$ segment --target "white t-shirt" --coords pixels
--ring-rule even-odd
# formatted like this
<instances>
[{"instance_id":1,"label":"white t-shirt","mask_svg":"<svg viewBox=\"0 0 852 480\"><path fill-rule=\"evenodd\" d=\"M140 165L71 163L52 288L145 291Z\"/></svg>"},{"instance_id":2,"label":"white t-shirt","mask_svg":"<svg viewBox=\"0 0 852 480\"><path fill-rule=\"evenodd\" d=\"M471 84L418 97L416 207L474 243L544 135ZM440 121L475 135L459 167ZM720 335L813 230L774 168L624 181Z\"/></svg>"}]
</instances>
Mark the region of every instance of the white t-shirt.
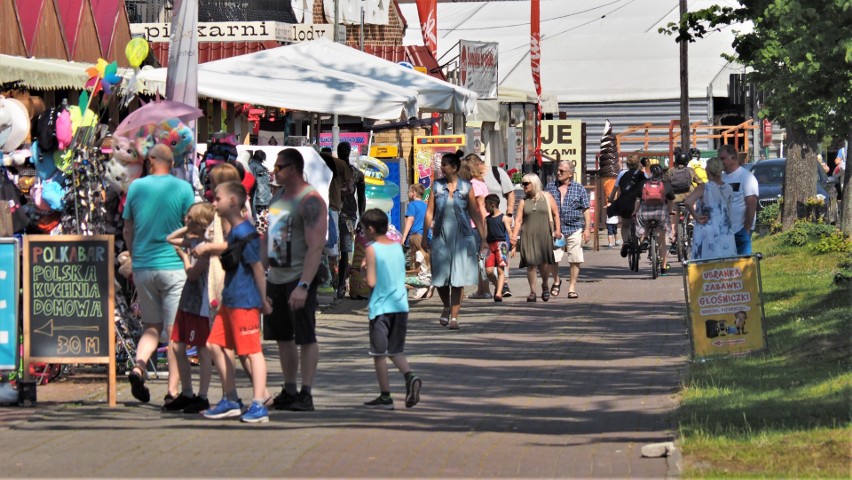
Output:
<instances>
[{"instance_id":1,"label":"white t-shirt","mask_svg":"<svg viewBox=\"0 0 852 480\"><path fill-rule=\"evenodd\" d=\"M759 187L758 182L751 172L739 166L734 172L729 174L722 172L722 180L727 184L731 186L733 190L733 199L730 208L730 215L733 232L739 232L744 227L746 206L745 203L745 197L752 196L758 197L759 193ZM753 228L755 224L754 218L751 223Z\"/></svg>"},{"instance_id":2,"label":"white t-shirt","mask_svg":"<svg viewBox=\"0 0 852 480\"><path fill-rule=\"evenodd\" d=\"M498 179L494 177L493 168L489 166L483 176L484 181L488 189L488 194L496 194L500 199L500 204L499 209L503 212L507 212L507 201L504 195L508 194L514 190L514 186L511 182L511 179L503 168L497 168L500 178Z\"/></svg>"}]
</instances>

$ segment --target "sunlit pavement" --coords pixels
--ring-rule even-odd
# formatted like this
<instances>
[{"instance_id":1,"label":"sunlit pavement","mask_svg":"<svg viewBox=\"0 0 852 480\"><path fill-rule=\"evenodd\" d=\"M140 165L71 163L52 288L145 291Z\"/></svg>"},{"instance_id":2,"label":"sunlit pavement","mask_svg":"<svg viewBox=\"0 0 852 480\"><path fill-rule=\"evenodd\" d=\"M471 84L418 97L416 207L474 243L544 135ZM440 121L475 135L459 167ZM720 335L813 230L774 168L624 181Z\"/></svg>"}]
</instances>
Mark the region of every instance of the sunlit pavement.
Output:
<instances>
[{"instance_id":1,"label":"sunlit pavement","mask_svg":"<svg viewBox=\"0 0 852 480\"><path fill-rule=\"evenodd\" d=\"M576 299L567 299L567 280L559 297L528 304L525 273L516 268L511 271L512 297L499 304L489 300L464 300L457 332L438 325L439 297L413 302L405 352L423 383L421 404L406 410L402 376L391 370L392 388L397 411L369 410L360 404L377 396L378 390L368 349L366 302L346 299L327 307L319 317L320 365L314 388L315 412L270 411L270 423L251 425L232 420L209 421L200 416L159 413L166 380L149 380L152 402L143 406L133 399L125 379L119 379L119 407L111 409L99 400L39 408L0 421L6 466L0 475L12 477L222 477L663 477L678 473L670 458L640 458L642 445L673 439L671 416L688 349L680 267L673 266L672 275L651 281L648 261L643 259L639 273L630 272L617 250L604 247L600 252L587 251ZM274 344L266 344L270 391L278 393L282 379ZM246 402L252 396L248 380L240 373L239 390ZM219 400L221 390L214 384L210 400Z\"/></svg>"}]
</instances>

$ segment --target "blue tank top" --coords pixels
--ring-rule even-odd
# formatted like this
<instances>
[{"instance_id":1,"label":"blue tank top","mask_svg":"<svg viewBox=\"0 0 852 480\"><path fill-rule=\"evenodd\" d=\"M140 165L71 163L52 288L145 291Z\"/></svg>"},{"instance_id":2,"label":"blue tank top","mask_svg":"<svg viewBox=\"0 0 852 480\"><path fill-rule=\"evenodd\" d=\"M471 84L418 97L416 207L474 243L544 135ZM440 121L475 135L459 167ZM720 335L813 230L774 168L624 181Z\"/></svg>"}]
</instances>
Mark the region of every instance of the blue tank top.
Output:
<instances>
[{"instance_id":1,"label":"blue tank top","mask_svg":"<svg viewBox=\"0 0 852 480\"><path fill-rule=\"evenodd\" d=\"M397 243L387 244L373 243L372 246L375 252L376 262L376 284L370 296L369 305L369 319L373 319L382 314L409 312L408 298L405 286L405 259L401 245Z\"/></svg>"},{"instance_id":2,"label":"blue tank top","mask_svg":"<svg viewBox=\"0 0 852 480\"><path fill-rule=\"evenodd\" d=\"M485 242L489 243L498 242L507 240L507 231L503 222L504 215L502 213L496 216L492 216L490 215L486 217L486 222L488 235Z\"/></svg>"}]
</instances>

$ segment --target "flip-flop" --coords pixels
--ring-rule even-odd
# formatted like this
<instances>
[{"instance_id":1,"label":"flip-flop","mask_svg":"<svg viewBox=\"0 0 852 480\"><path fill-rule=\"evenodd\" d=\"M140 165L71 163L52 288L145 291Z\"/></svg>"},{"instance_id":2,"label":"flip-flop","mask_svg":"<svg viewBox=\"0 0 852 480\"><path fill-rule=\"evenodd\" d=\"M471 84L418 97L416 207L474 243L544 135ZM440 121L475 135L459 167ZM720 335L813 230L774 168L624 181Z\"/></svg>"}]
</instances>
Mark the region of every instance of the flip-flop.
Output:
<instances>
[{"instance_id":1,"label":"flip-flop","mask_svg":"<svg viewBox=\"0 0 852 480\"><path fill-rule=\"evenodd\" d=\"M555 297L559 296L562 282L562 280L561 279L558 283L554 283L551 288L550 291L550 295L554 297Z\"/></svg>"},{"instance_id":2,"label":"flip-flop","mask_svg":"<svg viewBox=\"0 0 852 480\"><path fill-rule=\"evenodd\" d=\"M579 297L577 293L572 291L567 293L567 298L573 299L577 299Z\"/></svg>"}]
</instances>

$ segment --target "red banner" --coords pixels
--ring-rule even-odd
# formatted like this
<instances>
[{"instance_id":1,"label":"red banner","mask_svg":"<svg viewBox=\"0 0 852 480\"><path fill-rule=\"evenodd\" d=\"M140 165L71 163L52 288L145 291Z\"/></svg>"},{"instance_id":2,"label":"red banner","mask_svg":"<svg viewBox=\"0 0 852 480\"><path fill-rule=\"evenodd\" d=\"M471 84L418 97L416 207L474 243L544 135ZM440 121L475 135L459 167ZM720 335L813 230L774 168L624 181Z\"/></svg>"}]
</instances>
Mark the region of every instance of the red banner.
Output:
<instances>
[{"instance_id":1,"label":"red banner","mask_svg":"<svg viewBox=\"0 0 852 480\"><path fill-rule=\"evenodd\" d=\"M424 44L436 60L437 58L437 0L417 0L416 2ZM432 126L432 134L436 135L440 134L440 123L441 115L433 112L432 117L435 121Z\"/></svg>"},{"instance_id":2,"label":"red banner","mask_svg":"<svg viewBox=\"0 0 852 480\"><path fill-rule=\"evenodd\" d=\"M531 16L530 23L531 27L530 46L531 69L533 81L537 96L537 106L535 130L536 145L535 154L536 160L539 166L542 165L541 142L541 125L542 113L541 96L542 92L541 79L540 12L540 0L531 0Z\"/></svg>"}]
</instances>

